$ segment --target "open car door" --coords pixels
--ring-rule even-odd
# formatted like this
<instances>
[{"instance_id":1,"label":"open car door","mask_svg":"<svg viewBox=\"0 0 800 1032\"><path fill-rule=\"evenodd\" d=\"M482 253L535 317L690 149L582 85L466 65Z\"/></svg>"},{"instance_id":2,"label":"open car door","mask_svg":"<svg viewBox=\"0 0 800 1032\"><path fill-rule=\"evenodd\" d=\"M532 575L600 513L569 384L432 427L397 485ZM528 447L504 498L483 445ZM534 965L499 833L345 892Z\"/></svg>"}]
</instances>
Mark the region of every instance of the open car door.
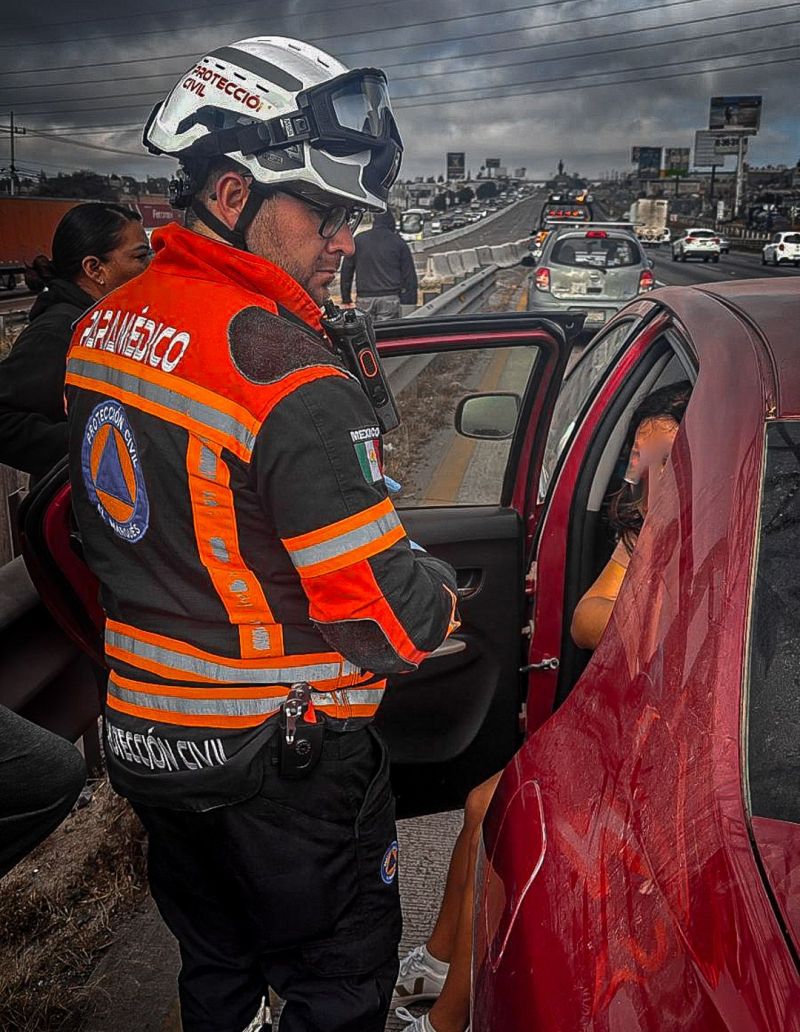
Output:
<instances>
[{"instance_id":1,"label":"open car door","mask_svg":"<svg viewBox=\"0 0 800 1032\"><path fill-rule=\"evenodd\" d=\"M570 349L568 339L581 329L572 316L545 319L523 313L415 319L376 326L379 349L403 422L384 438L385 473L401 485L393 500L410 538L453 566L457 574L461 626L447 643L413 673L392 678L376 720L390 747L395 792L401 817L461 806L469 789L503 767L522 741L521 713L528 681L521 671L527 652L525 617L525 557L536 527L522 515L532 511L544 444Z\"/></svg>"}]
</instances>

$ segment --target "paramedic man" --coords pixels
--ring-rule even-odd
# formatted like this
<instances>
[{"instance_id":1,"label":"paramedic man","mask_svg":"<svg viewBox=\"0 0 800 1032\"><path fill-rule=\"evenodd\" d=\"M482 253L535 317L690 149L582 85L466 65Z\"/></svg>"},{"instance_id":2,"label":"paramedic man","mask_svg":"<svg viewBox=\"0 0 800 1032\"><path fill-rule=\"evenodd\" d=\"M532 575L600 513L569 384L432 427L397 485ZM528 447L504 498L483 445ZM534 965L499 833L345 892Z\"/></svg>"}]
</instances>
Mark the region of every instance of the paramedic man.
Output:
<instances>
[{"instance_id":1,"label":"paramedic man","mask_svg":"<svg viewBox=\"0 0 800 1032\"><path fill-rule=\"evenodd\" d=\"M109 770L115 788L131 800L149 832L150 888L181 949L180 998L184 1032L240 1032L253 1018L268 984L285 999L282 1032L382 1031L396 972L400 929L396 837L385 750L370 724L388 673L412 670L456 627L454 573L445 563L411 547L383 485L376 418L358 383L346 373L321 334L319 309L342 256L353 252L352 230L362 209L383 210L402 150L381 71L347 71L336 60L299 41L270 37L235 42L198 62L152 115L144 134L150 150L180 159L188 228L171 225L153 234L155 257L147 273L107 297L77 324L66 370L73 502L88 562L101 581L109 678L105 724ZM299 722L296 739L307 743L318 764L291 780L300 763L277 714L294 682L313 687L312 708Z\"/></svg>"}]
</instances>

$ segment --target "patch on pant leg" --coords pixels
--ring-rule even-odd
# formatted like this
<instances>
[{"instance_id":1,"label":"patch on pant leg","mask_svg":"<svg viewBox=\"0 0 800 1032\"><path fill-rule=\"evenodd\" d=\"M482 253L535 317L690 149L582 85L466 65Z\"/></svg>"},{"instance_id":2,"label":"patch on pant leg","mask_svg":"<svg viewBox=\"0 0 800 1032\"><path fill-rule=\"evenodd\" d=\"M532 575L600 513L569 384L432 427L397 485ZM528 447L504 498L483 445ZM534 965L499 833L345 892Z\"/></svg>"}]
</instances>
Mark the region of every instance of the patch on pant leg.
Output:
<instances>
[{"instance_id":1,"label":"patch on pant leg","mask_svg":"<svg viewBox=\"0 0 800 1032\"><path fill-rule=\"evenodd\" d=\"M388 885L392 883L396 877L398 866L398 857L399 849L397 840L394 840L387 849L383 857L381 864L381 877L384 883Z\"/></svg>"}]
</instances>

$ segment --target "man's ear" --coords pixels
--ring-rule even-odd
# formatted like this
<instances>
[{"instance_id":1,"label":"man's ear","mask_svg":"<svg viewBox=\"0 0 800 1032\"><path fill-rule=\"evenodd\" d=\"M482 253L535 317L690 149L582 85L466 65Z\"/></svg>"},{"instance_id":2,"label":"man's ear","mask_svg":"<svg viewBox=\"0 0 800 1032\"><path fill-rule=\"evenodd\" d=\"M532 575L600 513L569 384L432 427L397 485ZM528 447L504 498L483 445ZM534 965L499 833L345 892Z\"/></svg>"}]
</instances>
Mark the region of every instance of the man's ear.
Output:
<instances>
[{"instance_id":1,"label":"man's ear","mask_svg":"<svg viewBox=\"0 0 800 1032\"><path fill-rule=\"evenodd\" d=\"M246 180L240 173L233 171L223 172L219 178L209 198L208 205L210 210L231 229L233 229L246 203L250 191Z\"/></svg>"}]
</instances>

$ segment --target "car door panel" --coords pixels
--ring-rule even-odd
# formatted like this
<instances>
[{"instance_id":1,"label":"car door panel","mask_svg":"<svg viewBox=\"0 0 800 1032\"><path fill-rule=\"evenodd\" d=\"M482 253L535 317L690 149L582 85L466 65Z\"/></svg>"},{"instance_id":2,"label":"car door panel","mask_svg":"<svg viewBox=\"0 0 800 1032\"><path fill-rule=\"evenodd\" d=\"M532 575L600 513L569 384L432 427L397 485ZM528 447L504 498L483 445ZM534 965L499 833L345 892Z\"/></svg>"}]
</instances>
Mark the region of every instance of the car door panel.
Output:
<instances>
[{"instance_id":1,"label":"car door panel","mask_svg":"<svg viewBox=\"0 0 800 1032\"><path fill-rule=\"evenodd\" d=\"M460 584L459 609L461 624L454 636L467 646L461 652L424 661L415 673L392 678L376 721L388 743L393 761L393 780L401 813L421 812L415 800L435 791L439 809L462 804L464 791L502 767L519 744L519 712L522 688L520 668L524 573L522 521L514 509L474 507L466 509L406 510L400 513L410 537L453 566Z\"/></svg>"},{"instance_id":2,"label":"car door panel","mask_svg":"<svg viewBox=\"0 0 800 1032\"><path fill-rule=\"evenodd\" d=\"M465 645L462 650L426 659L414 673L392 678L376 721L389 746L399 814L403 816L461 806L469 789L503 766L520 743L519 713L524 685L520 671L523 644L524 570L525 539L530 530L522 519L520 482L527 483L530 467L537 462L543 445L531 420L545 433L570 348L557 325L527 313L512 315L410 320L376 327L380 350L387 363L390 381L396 377L400 415L404 417L404 393L415 376L426 377L426 401L420 405L421 388L408 410L412 415L394 437L387 435L387 472L404 483L396 503L409 537L454 566L458 577L460 626L453 636ZM466 394L484 390L493 360L488 356L485 368L474 361L474 350L518 350L532 346L538 351L520 395L521 410L516 432L495 471L497 495L491 504L471 504L457 493L442 503L415 469L432 460L413 446L414 419L429 411L439 420L427 446L438 463L449 467L450 448L458 445L451 417L438 410L437 367L426 364L425 355L446 356L452 377L442 376L443 391L453 381ZM393 465L402 451L406 468Z\"/></svg>"}]
</instances>

